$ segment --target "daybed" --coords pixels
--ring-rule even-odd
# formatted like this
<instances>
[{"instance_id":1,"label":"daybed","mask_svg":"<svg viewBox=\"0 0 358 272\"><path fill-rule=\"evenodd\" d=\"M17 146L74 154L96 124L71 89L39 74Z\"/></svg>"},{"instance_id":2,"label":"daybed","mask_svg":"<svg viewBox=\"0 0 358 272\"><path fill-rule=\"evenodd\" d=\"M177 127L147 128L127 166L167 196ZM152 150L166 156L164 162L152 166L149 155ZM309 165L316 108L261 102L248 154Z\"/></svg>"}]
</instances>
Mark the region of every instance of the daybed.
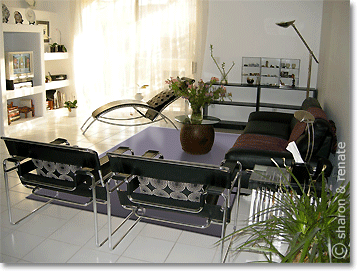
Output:
<instances>
[{"instance_id":1,"label":"daybed","mask_svg":"<svg viewBox=\"0 0 358 272\"><path fill-rule=\"evenodd\" d=\"M305 130L306 124L298 121L293 114L274 112L257 111L250 114L246 127L233 146L225 155L226 160L240 161L244 170L254 168L255 164L274 166L274 164L271 160L272 157L280 166L283 166L285 160L286 165L290 166L294 163L292 154L285 149L290 141L295 141L302 157L305 158L308 145L308 137L307 130ZM310 112L315 118L314 125L314 147L312 157L310 164L315 167L319 161L324 159L326 162L331 152L334 153L336 144L334 123L328 120L318 101L314 98L306 98L302 104L301 109ZM248 178L243 178L242 183L242 187L247 187ZM331 165L325 174L330 174Z\"/></svg>"}]
</instances>

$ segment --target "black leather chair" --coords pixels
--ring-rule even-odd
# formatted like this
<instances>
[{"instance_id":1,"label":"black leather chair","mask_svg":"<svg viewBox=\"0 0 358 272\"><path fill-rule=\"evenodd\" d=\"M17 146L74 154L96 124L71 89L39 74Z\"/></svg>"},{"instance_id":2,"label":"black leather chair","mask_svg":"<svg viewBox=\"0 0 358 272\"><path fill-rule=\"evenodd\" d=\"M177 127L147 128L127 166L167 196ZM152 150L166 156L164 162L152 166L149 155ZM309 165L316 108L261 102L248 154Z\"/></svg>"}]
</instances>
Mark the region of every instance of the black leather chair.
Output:
<instances>
[{"instance_id":1,"label":"black leather chair","mask_svg":"<svg viewBox=\"0 0 358 272\"><path fill-rule=\"evenodd\" d=\"M108 103L96 109L88 119L84 123L81 128L84 135L89 127L96 121L119 126L138 126L150 124L162 120L168 121L177 129L178 129L172 120L165 116L162 112L167 106L179 98L175 94L173 90L164 90L153 97L153 98L146 102L135 100L121 100ZM120 116L116 117L108 115L111 111L131 108L136 114L129 117L122 117ZM181 79L191 85L195 80L184 77ZM91 118L93 121L89 122Z\"/></svg>"},{"instance_id":2,"label":"black leather chair","mask_svg":"<svg viewBox=\"0 0 358 272\"><path fill-rule=\"evenodd\" d=\"M78 147L70 146L67 140L59 138L50 143L45 143L2 137L11 157L7 158L3 161L5 188L10 223L14 225L17 224L54 200L84 206L93 203L95 237L97 246L103 245L98 240L97 203L106 204L107 198L107 190L108 184L104 182L111 175L108 158L106 157L99 159L97 152L93 150ZM10 194L8 178L8 172L16 170L22 184L26 187L32 189L33 194L50 200L17 221L13 221L10 199ZM81 196L81 202L73 202L66 199L66 194ZM129 148L119 148L116 152L126 152ZM61 192L63 196L59 196Z\"/></svg>"},{"instance_id":3,"label":"black leather chair","mask_svg":"<svg viewBox=\"0 0 358 272\"><path fill-rule=\"evenodd\" d=\"M189 226L195 228L206 228L213 223L222 224L221 238L225 237L226 226L230 221L234 202L238 211L240 183L241 166L239 162L224 163L220 166L167 160L161 159L161 155L155 151L148 151L143 157L120 154L107 153L113 174L112 178L117 184L117 192L122 206L132 211L116 230L112 232L110 220L111 214L110 203L107 203L109 210L109 247L113 249L118 245L127 234L142 218L179 225ZM204 224L195 225L190 222L181 222L176 215L175 220L168 218L160 218L154 215L150 216L145 211L149 209L153 209L178 213L183 213L206 219ZM138 218L116 245L112 246L112 236L133 214ZM221 260L225 260L224 247L224 238L221 242ZM236 184L239 189L233 190ZM234 223L236 227L236 214ZM127 186L121 187L122 183Z\"/></svg>"}]
</instances>

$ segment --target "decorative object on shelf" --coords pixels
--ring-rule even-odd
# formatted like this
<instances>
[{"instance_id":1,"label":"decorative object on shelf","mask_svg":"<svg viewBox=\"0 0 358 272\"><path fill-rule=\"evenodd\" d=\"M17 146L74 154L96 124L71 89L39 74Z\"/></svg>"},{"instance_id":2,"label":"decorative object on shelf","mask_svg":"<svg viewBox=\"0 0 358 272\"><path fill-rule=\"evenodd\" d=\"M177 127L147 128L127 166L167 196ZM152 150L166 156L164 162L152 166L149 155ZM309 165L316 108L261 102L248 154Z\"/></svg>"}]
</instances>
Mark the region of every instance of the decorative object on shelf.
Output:
<instances>
[{"instance_id":1,"label":"decorative object on shelf","mask_svg":"<svg viewBox=\"0 0 358 272\"><path fill-rule=\"evenodd\" d=\"M67 48L63 45L61 45L55 42L56 43L50 44L50 51L51 53L58 52L63 52L63 53L67 52Z\"/></svg>"},{"instance_id":2,"label":"decorative object on shelf","mask_svg":"<svg viewBox=\"0 0 358 272\"><path fill-rule=\"evenodd\" d=\"M18 108L18 106L14 106L12 101L11 103L7 105L8 117L8 125L12 124L10 123L21 118L20 116L20 112Z\"/></svg>"},{"instance_id":3,"label":"decorative object on shelf","mask_svg":"<svg viewBox=\"0 0 358 272\"><path fill-rule=\"evenodd\" d=\"M219 70L221 74L221 81L219 81L223 84L227 84L228 82L228 75L231 70L235 64L234 60L232 64L232 65L226 73L225 68L225 62L222 63L221 68L220 67L217 62L213 55L213 47L214 46L210 45L211 56L214 62Z\"/></svg>"},{"instance_id":4,"label":"decorative object on shelf","mask_svg":"<svg viewBox=\"0 0 358 272\"><path fill-rule=\"evenodd\" d=\"M62 44L60 44L56 47L58 48L58 52L63 52L63 53L67 52L67 48Z\"/></svg>"},{"instance_id":5,"label":"decorative object on shelf","mask_svg":"<svg viewBox=\"0 0 358 272\"><path fill-rule=\"evenodd\" d=\"M224 98L229 98L231 101L232 93L226 93L226 89L223 85L217 88L213 87L214 83L218 82L219 78L212 77L210 81L206 83L201 79L197 85L193 84L187 85L186 81L183 80L179 78L172 78L166 81L167 84L169 84L170 89L174 90L176 96L180 96L187 100L190 104L192 110L192 114L188 121L192 124L200 124L202 120L202 107L207 104L209 104L216 100L224 101Z\"/></svg>"},{"instance_id":6,"label":"decorative object on shelf","mask_svg":"<svg viewBox=\"0 0 358 272\"><path fill-rule=\"evenodd\" d=\"M36 0L25 0L30 7L35 7L36 2L34 1Z\"/></svg>"},{"instance_id":7,"label":"decorative object on shelf","mask_svg":"<svg viewBox=\"0 0 358 272\"><path fill-rule=\"evenodd\" d=\"M144 98L142 90L144 90L150 85L143 85L139 87L138 83L137 85L139 88L135 96L135 99L140 101Z\"/></svg>"},{"instance_id":8,"label":"decorative object on shelf","mask_svg":"<svg viewBox=\"0 0 358 272\"><path fill-rule=\"evenodd\" d=\"M9 10L5 4L2 4L2 18L3 18L2 22L4 23L8 23L10 15L10 14Z\"/></svg>"},{"instance_id":9,"label":"decorative object on shelf","mask_svg":"<svg viewBox=\"0 0 358 272\"><path fill-rule=\"evenodd\" d=\"M35 111L33 101L32 99L21 99L19 109L20 113L24 113L25 114L25 118L27 118L27 115L30 111L31 113L33 118L35 115Z\"/></svg>"},{"instance_id":10,"label":"decorative object on shelf","mask_svg":"<svg viewBox=\"0 0 358 272\"><path fill-rule=\"evenodd\" d=\"M65 80L67 79L67 75L65 74L56 75L52 75L49 73L51 77L51 81L58 81Z\"/></svg>"},{"instance_id":11,"label":"decorative object on shelf","mask_svg":"<svg viewBox=\"0 0 358 272\"><path fill-rule=\"evenodd\" d=\"M58 31L60 35L60 44L55 43L57 46L57 51L50 51L53 52L67 52L67 48L62 44L61 32L60 30L56 28L56 31Z\"/></svg>"},{"instance_id":12,"label":"decorative object on shelf","mask_svg":"<svg viewBox=\"0 0 358 272\"><path fill-rule=\"evenodd\" d=\"M277 25L284 28L289 28L287 27L292 26L304 44L308 50L309 52L309 61L308 76L307 85L306 98L308 98L309 97L310 87L311 74L312 64L312 56L318 65L318 60L311 49L310 48L294 24L295 20L294 20L292 21L277 23L275 24Z\"/></svg>"},{"instance_id":13,"label":"decorative object on shelf","mask_svg":"<svg viewBox=\"0 0 358 272\"><path fill-rule=\"evenodd\" d=\"M26 8L26 12L25 14L26 18L29 22L30 25L34 25L36 21L36 16L34 10L32 8L28 8L27 10Z\"/></svg>"},{"instance_id":14,"label":"decorative object on shelf","mask_svg":"<svg viewBox=\"0 0 358 272\"><path fill-rule=\"evenodd\" d=\"M45 76L45 83L53 82L52 81L52 77L50 73L50 72L47 73L50 75Z\"/></svg>"},{"instance_id":15,"label":"decorative object on shelf","mask_svg":"<svg viewBox=\"0 0 358 272\"><path fill-rule=\"evenodd\" d=\"M21 13L17 11L14 12L15 23L18 24L18 23L21 24L23 23L23 21Z\"/></svg>"},{"instance_id":16,"label":"decorative object on shelf","mask_svg":"<svg viewBox=\"0 0 358 272\"><path fill-rule=\"evenodd\" d=\"M46 43L48 43L50 39L50 34L49 21L36 21L37 26L38 25L42 25L43 29L43 34L45 44Z\"/></svg>"},{"instance_id":17,"label":"decorative object on shelf","mask_svg":"<svg viewBox=\"0 0 358 272\"><path fill-rule=\"evenodd\" d=\"M260 84L263 86L292 86L292 82L291 78L295 77L295 85L298 85L299 81L299 74L300 60L298 59L269 58L264 57L242 57L242 67L241 82L250 84L247 78L253 78L256 85Z\"/></svg>"},{"instance_id":18,"label":"decorative object on shelf","mask_svg":"<svg viewBox=\"0 0 358 272\"><path fill-rule=\"evenodd\" d=\"M290 86L295 87L295 76L296 75L292 74L292 85Z\"/></svg>"},{"instance_id":19,"label":"decorative object on shelf","mask_svg":"<svg viewBox=\"0 0 358 272\"><path fill-rule=\"evenodd\" d=\"M70 117L74 117L76 116L77 100L73 100L75 101L66 101L64 104L64 105L69 111L69 112L68 116Z\"/></svg>"},{"instance_id":20,"label":"decorative object on shelf","mask_svg":"<svg viewBox=\"0 0 358 272\"><path fill-rule=\"evenodd\" d=\"M54 44L50 44L50 52L58 52L58 44L56 43L52 43Z\"/></svg>"},{"instance_id":21,"label":"decorative object on shelf","mask_svg":"<svg viewBox=\"0 0 358 272\"><path fill-rule=\"evenodd\" d=\"M247 77L247 83L249 84L253 84L254 83L254 79L249 77Z\"/></svg>"}]
</instances>

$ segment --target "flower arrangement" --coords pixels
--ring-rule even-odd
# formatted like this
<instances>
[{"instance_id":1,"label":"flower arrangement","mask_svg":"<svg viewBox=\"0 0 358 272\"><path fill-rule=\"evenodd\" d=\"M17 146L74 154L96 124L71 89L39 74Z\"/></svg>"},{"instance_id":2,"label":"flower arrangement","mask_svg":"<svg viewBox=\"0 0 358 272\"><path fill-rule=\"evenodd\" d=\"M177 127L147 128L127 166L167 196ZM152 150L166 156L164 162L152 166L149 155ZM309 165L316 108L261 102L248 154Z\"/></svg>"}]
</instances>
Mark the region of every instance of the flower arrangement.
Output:
<instances>
[{"instance_id":1,"label":"flower arrangement","mask_svg":"<svg viewBox=\"0 0 358 272\"><path fill-rule=\"evenodd\" d=\"M213 45L210 44L210 48L211 56L213 60L220 72L222 77L221 79L221 83L226 84L227 84L228 80L227 77L229 73L235 64L235 62L232 63L232 65L226 73L225 68L225 62L222 63L221 68L220 67L217 62L213 55Z\"/></svg>"},{"instance_id":2,"label":"flower arrangement","mask_svg":"<svg viewBox=\"0 0 358 272\"><path fill-rule=\"evenodd\" d=\"M222 85L216 88L212 86L220 80L213 76L210 81L206 83L201 79L197 85L191 84L184 80L179 78L172 78L166 81L170 88L174 91L175 95L180 96L189 101L192 110L191 123L201 123L202 117L201 109L204 105L209 104L216 100L224 101L224 98L229 98L231 101L232 94L226 92L226 88Z\"/></svg>"}]
</instances>

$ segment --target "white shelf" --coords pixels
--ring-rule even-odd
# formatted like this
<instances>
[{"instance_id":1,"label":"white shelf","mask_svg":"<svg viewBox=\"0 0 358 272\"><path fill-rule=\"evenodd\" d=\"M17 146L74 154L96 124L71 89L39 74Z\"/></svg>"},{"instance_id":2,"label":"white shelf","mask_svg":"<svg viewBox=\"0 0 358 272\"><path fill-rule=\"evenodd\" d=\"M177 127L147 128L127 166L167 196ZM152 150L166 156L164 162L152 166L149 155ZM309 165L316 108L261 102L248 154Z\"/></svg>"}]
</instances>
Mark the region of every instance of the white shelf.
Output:
<instances>
[{"instance_id":1,"label":"white shelf","mask_svg":"<svg viewBox=\"0 0 358 272\"><path fill-rule=\"evenodd\" d=\"M68 59L68 53L66 52L56 52L54 53L45 53L44 56L44 60L46 61L55 60Z\"/></svg>"},{"instance_id":2,"label":"white shelf","mask_svg":"<svg viewBox=\"0 0 358 272\"><path fill-rule=\"evenodd\" d=\"M27 33L32 32L38 32L42 33L43 29L43 27L39 25L34 25L18 24L14 24L4 23L2 24L3 28L3 32L23 32Z\"/></svg>"},{"instance_id":3,"label":"white shelf","mask_svg":"<svg viewBox=\"0 0 358 272\"><path fill-rule=\"evenodd\" d=\"M61 88L69 86L69 80L60 80L58 81L54 81L47 83L45 83L45 89L48 90Z\"/></svg>"},{"instance_id":4,"label":"white shelf","mask_svg":"<svg viewBox=\"0 0 358 272\"><path fill-rule=\"evenodd\" d=\"M6 92L6 96L7 100L18 98L31 95L44 93L43 92L43 87L41 86L37 86L33 87L25 87L20 89L14 90L7 90Z\"/></svg>"}]
</instances>

